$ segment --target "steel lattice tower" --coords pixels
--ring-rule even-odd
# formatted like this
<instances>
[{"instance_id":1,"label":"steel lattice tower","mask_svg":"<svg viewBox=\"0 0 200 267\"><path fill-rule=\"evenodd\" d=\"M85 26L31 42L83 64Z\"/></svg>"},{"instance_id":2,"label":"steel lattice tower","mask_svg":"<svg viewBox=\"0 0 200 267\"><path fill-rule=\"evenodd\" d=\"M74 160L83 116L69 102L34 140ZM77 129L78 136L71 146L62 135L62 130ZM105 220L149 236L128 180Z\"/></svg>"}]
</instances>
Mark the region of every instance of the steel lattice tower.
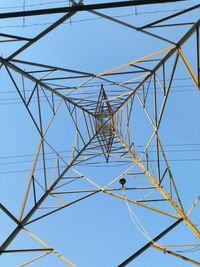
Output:
<instances>
[{"instance_id":1,"label":"steel lattice tower","mask_svg":"<svg viewBox=\"0 0 200 267\"><path fill-rule=\"evenodd\" d=\"M142 233L149 239L147 244L137 251L118 266L126 266L150 247L200 266L200 259L193 259L159 243L160 239L166 235L180 224L186 224L185 231L190 231L199 247L200 232L195 223L190 219L190 215L199 200L199 196L189 210L185 208L174 176L170 166L160 134L160 130L165 112L168 99L176 73L184 69L192 80L196 90L200 90L200 77L199 30L200 20L191 23L181 22L173 23L175 19L199 10L199 4L139 27L135 26L95 10L100 9L147 4L143 1L133 1L91 5L84 5L81 1L77 3L72 0L72 6L63 8L33 11L24 11L0 14L1 19L16 17L37 16L42 14L63 13L61 17L41 32L31 38L6 34L0 34L9 41L22 39L26 43L6 58L0 56L1 70L17 92L40 137L31 170L27 178L27 185L17 218L2 201L0 210L15 224L15 228L5 239L1 246L1 254L29 252L30 258L27 262L17 266L24 266L36 262L50 254L54 254L68 266L76 266L76 259L69 259L58 252L28 228L34 225L38 225L45 218L51 219L52 214L58 213L62 210L96 195L105 195L124 201L130 210L132 205L160 216L160 222L164 218L172 222L156 236L150 237L142 226L138 226ZM132 30L168 44L162 49L100 73L91 73L29 61L17 59L16 57L60 25L83 10ZM86 174L83 167L86 163L95 166L100 164L117 166L121 162L129 163L128 168L119 171L116 177L103 180ZM171 37L167 38L149 31L155 27L164 27L162 23L167 23L166 27L174 27L178 29L180 25L186 25L187 29L178 41L174 42ZM73 124L73 128L68 129L70 135L63 143L63 147L68 149L67 156L57 150L56 131L62 131L57 124L58 117L60 121L60 125L66 123L63 128ZM22 232L40 244L40 248L13 248L12 244ZM184 51L188 42L192 42L193 48L191 52L195 58L195 62L189 60ZM142 150L137 147L142 139L139 131L140 127L144 137L145 146ZM48 150L52 157L51 166L47 165ZM61 120L60 113L68 114L67 120ZM141 124L139 113L144 120L145 128ZM34 252L39 252L35 258L30 255ZM155 3L176 1L151 1ZM103 168L102 175L107 175ZM153 144L156 150L150 149ZM99 85L93 88L95 82Z\"/></svg>"}]
</instances>

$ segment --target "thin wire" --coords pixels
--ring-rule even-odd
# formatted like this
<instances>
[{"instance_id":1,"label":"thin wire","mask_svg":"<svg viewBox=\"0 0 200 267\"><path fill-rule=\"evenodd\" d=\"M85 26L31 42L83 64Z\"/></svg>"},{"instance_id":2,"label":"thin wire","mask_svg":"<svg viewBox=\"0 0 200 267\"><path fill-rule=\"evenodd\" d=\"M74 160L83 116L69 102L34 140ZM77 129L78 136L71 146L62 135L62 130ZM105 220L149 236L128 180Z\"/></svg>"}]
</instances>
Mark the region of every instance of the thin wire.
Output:
<instances>
[{"instance_id":1,"label":"thin wire","mask_svg":"<svg viewBox=\"0 0 200 267\"><path fill-rule=\"evenodd\" d=\"M146 230L137 216L133 210L130 206L127 200L126 199L126 195L124 190L123 196L124 194L125 199L125 203L128 209L129 214L134 225L138 230L147 240L153 244L157 244L159 246L151 237ZM174 252L181 253L192 253L200 250L200 247L198 246L194 246L194 247L190 249L181 250L177 250ZM123 189L125 190L125 188Z\"/></svg>"},{"instance_id":2,"label":"thin wire","mask_svg":"<svg viewBox=\"0 0 200 267\"><path fill-rule=\"evenodd\" d=\"M146 239L151 242L155 244L154 240L151 237L146 230L137 216L133 210L130 206L127 200L126 199L127 197L125 191L125 186L124 188L123 195L125 199L125 203L127 207L129 214L134 225L137 229L145 238Z\"/></svg>"},{"instance_id":3,"label":"thin wire","mask_svg":"<svg viewBox=\"0 0 200 267\"><path fill-rule=\"evenodd\" d=\"M198 246L196 246L190 249L181 250L177 250L174 252L181 253L190 253L195 252L200 250L200 247Z\"/></svg>"},{"instance_id":4,"label":"thin wire","mask_svg":"<svg viewBox=\"0 0 200 267\"><path fill-rule=\"evenodd\" d=\"M20 98L18 97L15 98L8 98L0 99L0 106L15 105L23 104L24 103L20 101L16 101L16 100L20 100ZM188 89L183 90L175 90L171 91L171 95L173 93L194 92L199 92L195 89ZM41 100L42 98L44 99L39 102L43 103L47 103L49 101L46 98L46 96L41 96ZM38 103L36 102L38 101L33 99L37 99L37 97L33 97L31 103ZM60 101L59 99L55 99L54 102L56 102ZM5 101L13 101L11 102L3 102ZM89 102L92 99L88 99ZM149 93L151 93L150 91ZM162 93L161 91L160 93Z\"/></svg>"},{"instance_id":5,"label":"thin wire","mask_svg":"<svg viewBox=\"0 0 200 267\"><path fill-rule=\"evenodd\" d=\"M62 3L66 3L66 0L61 0L63 1L58 1L48 2L33 4L27 4L26 7L32 7L41 6L55 4ZM18 5L20 6L10 6L0 7L0 10L11 9L16 9L23 8L23 5Z\"/></svg>"},{"instance_id":6,"label":"thin wire","mask_svg":"<svg viewBox=\"0 0 200 267\"><path fill-rule=\"evenodd\" d=\"M78 163L74 165L78 166L83 166L89 168L103 168L107 167L112 168L116 168L120 166L125 166L130 164L134 162L133 161L129 161L125 163L121 164L119 164L118 165L119 161L114 161L115 164L116 162L116 165L107 165L107 163L102 164L104 165L98 165L103 163L102 162L86 163L78 164ZM168 162L190 162L194 163L200 161L200 158L190 158L186 159L186 158L184 159L168 159ZM152 158L151 163L153 162L157 162L157 159L153 159ZM140 162L146 163L146 160L144 160ZM165 162L165 160L160 160L160 162ZM110 161L108 161L111 163L114 163Z\"/></svg>"},{"instance_id":7,"label":"thin wire","mask_svg":"<svg viewBox=\"0 0 200 267\"><path fill-rule=\"evenodd\" d=\"M200 143L175 143L173 144L164 144L163 147L172 147L172 146L176 147L185 146L200 146ZM28 157L35 156L35 154L22 154L18 155L14 155L4 156L0 156L0 160L5 159L15 158ZM200 149L191 149L187 150L179 149L175 149L173 150L165 150L165 152L189 152L200 151ZM71 150L61 150L57 152L60 153L71 152ZM146 147L144 145L135 145L136 148ZM55 152L46 152L46 154L55 154ZM156 145L151 144L150 147L155 147ZM151 150L150 150L149 152L156 152Z\"/></svg>"},{"instance_id":8,"label":"thin wire","mask_svg":"<svg viewBox=\"0 0 200 267\"><path fill-rule=\"evenodd\" d=\"M101 82L97 82L89 83L86 85L81 86L81 88L79 89L86 88L98 88L100 87L98 86L102 84L102 80ZM187 87L192 88L197 88L192 84L184 84L186 85L181 85L171 86L171 88L186 88L184 87L189 88ZM0 94L7 94L16 93L16 91L15 90L11 90L9 91L1 91ZM116 86L116 85L110 82L103 82L107 85L105 86ZM124 92L124 90L122 89L120 90L113 91L112 89L112 92ZM183 78L178 80L192 80L192 78L187 78L189 79ZM86 93L94 94L92 93L94 92L89 91L87 92ZM26 92L32 92L32 90L26 90ZM62 89L66 90L69 88L64 88ZM153 90L153 88L148 88L151 90ZM176 90L181 92L183 90ZM76 95L80 94L79 92L78 94L74 94ZM131 84L135 84L133 83L128 83ZM60 86L58 83L57 86ZM50 84L50 85L52 84L48 83L46 84ZM73 88L72 86L70 89ZM120 83L122 82L117 82ZM174 80L176 80L175 78ZM54 85L55 87L55 84Z\"/></svg>"},{"instance_id":9,"label":"thin wire","mask_svg":"<svg viewBox=\"0 0 200 267\"><path fill-rule=\"evenodd\" d=\"M132 16L136 16L146 14L152 14L161 13L172 12L181 11L185 9L174 9L172 10L161 10L153 11L141 12L137 12L137 15L133 13L126 14L122 15L113 16L113 18L126 18ZM75 23L79 23L88 21L92 21L104 19L101 17L96 17L94 18L90 18L78 20L74 20L69 22L64 22L61 24L69 24L71 25ZM52 24L54 22L43 22L45 23L40 23L26 24L26 28L39 26L43 26ZM24 26L20 25L3 25L5 26L1 26L0 28L21 28Z\"/></svg>"},{"instance_id":10,"label":"thin wire","mask_svg":"<svg viewBox=\"0 0 200 267\"><path fill-rule=\"evenodd\" d=\"M26 7L26 0L23 0L23 10L25 13ZM26 19L27 18L23 17L23 27L27 26L25 25L26 23Z\"/></svg>"},{"instance_id":11,"label":"thin wire","mask_svg":"<svg viewBox=\"0 0 200 267\"><path fill-rule=\"evenodd\" d=\"M14 161L0 162L0 164L1 166L6 165L16 164L29 163L34 161L32 160L23 160L19 161ZM200 149L196 150L176 150L170 151L171 152L184 152L182 151L189 152L187 151L192 152L199 152L200 150ZM8 158L10 159L18 157L27 157L25 156L11 156L9 157L0 157L0 160L8 159ZM46 161L52 160L56 160L55 159L54 157L49 157L51 158L46 158ZM117 160L115 161L111 161L112 163L114 162L118 163L119 162L123 162L125 161ZM48 154L53 154L53 152L48 152L50 153L45 153ZM138 153L142 153L144 151L138 151ZM38 159L38 162L42 161L42 159ZM184 159L176 159L177 160L179 161ZM58 151L57 153L62 154L60 153L63 153ZM157 152L155 151L149 151L152 152ZM192 159L186 159L189 160L194 160ZM165 152L169 152L166 150L165 151ZM174 161L176 160L174 158L173 162ZM71 152L70 150L67 152ZM69 157L70 156L66 157L69 158ZM33 154L32 156L34 156ZM198 160L200 160L199 158ZM95 164L94 162L93 164Z\"/></svg>"},{"instance_id":12,"label":"thin wire","mask_svg":"<svg viewBox=\"0 0 200 267\"><path fill-rule=\"evenodd\" d=\"M107 165L107 163L106 163L103 165L99 165L97 164L102 164L102 162L87 163L83 164L75 164L73 165L79 166L90 167L95 168L93 167L102 168L100 167L104 168L106 167L113 168L127 165L132 163L133 162L128 162L121 164L119 164L119 161L110 161L110 163L116 163L116 165ZM193 162L200 161L200 158L195 158L191 159L169 159L168 162ZM0 175L4 174L21 173L25 172L29 172L32 170L28 169L20 169L11 171L0 172ZM51 169L54 167L47 166L46 169ZM36 170L43 170L43 168L37 168L34 170L38 171ZM157 160L151 160L151 162L157 162ZM60 166L60 168L64 167L66 166ZM147 161L143 161L141 162L145 162ZM161 159L160 161L162 161Z\"/></svg>"}]
</instances>

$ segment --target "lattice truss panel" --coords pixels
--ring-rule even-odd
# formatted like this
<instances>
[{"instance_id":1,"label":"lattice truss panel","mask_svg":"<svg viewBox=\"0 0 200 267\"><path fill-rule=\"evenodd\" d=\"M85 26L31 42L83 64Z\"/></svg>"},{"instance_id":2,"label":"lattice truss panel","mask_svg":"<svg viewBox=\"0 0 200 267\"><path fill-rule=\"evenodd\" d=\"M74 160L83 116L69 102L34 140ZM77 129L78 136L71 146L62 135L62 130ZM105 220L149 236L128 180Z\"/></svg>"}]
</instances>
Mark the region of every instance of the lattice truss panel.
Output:
<instances>
[{"instance_id":1,"label":"lattice truss panel","mask_svg":"<svg viewBox=\"0 0 200 267\"><path fill-rule=\"evenodd\" d=\"M1 199L1 213L13 226L6 230L1 241L1 254L5 257L17 255L15 266L40 266L45 260L58 258L54 266L76 266L76 258L68 258L67 252L62 255L42 238L42 228L49 225L52 217L57 220L56 227L62 227L62 220L58 219L61 211L96 195L95 199L104 195L126 204L134 223L139 229L141 237L147 239L147 246L118 266L124 266L150 247L184 260L191 264L200 265L198 252L191 258L177 251L180 246L198 248L200 236L200 232L196 223L192 218L193 210L198 203L199 199L198 195L188 202L181 197L183 189L180 182L176 186L176 178L173 174L162 139L167 139L164 133L173 117L162 123L167 108L168 98L181 73L190 78L197 91L200 90L199 53L199 27L200 21L185 23L185 15L193 16L199 8L199 4L180 12L176 12L171 16L165 17L157 21L153 21L142 27L136 27L127 23L94 10L90 12L105 19L137 31L165 44L165 48L142 57L130 60L129 62L100 73L90 73L42 63L18 59L21 54L34 43L77 13L73 11L64 15L41 32L30 38L2 33L0 38L12 46L13 42L25 42L7 57L0 56L1 69L0 73L2 82L6 82L7 86L14 89L20 98L35 128L34 134L39 138L31 169L24 178L26 186L15 180L8 179L2 175L1 181L9 199L16 190L14 202L18 205L18 209L12 207L12 203L7 204L7 198ZM170 27L183 30L182 36L177 40L163 31L163 35L157 34L159 27L163 27L163 23L168 23ZM148 214L147 232L131 208L135 207L140 218ZM184 225L182 239L177 241L175 232L180 230L180 225ZM185 244L184 235L189 237L190 243ZM113 167L112 175L107 173L108 167ZM20 247L20 239L24 240L25 247ZM173 23L176 18L180 25ZM166 234L166 241L161 239ZM154 221L159 221L159 227ZM27 126L21 124L19 128Z\"/></svg>"}]
</instances>

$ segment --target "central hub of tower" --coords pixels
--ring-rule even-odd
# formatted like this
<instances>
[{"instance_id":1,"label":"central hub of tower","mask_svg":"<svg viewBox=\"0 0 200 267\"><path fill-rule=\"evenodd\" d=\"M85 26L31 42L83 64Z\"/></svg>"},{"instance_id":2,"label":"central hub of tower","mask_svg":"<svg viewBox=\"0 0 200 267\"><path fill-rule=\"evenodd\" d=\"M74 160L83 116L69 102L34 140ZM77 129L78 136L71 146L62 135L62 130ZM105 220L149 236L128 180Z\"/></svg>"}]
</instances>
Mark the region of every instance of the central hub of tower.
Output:
<instances>
[{"instance_id":1,"label":"central hub of tower","mask_svg":"<svg viewBox=\"0 0 200 267\"><path fill-rule=\"evenodd\" d=\"M115 131L114 122L114 116L112 108L102 84L101 87L98 99L97 104L95 115L95 119L96 133L102 150L107 162L109 161L109 156L111 152L114 136Z\"/></svg>"}]
</instances>

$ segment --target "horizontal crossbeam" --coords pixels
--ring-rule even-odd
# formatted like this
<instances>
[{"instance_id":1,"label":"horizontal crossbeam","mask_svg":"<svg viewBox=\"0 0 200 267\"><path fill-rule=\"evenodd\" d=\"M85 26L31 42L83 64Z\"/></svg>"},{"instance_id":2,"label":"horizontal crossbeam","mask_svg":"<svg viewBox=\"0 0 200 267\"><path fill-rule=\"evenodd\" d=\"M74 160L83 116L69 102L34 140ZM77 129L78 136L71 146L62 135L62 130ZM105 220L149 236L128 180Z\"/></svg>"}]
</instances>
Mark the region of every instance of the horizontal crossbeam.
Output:
<instances>
[{"instance_id":1,"label":"horizontal crossbeam","mask_svg":"<svg viewBox=\"0 0 200 267\"><path fill-rule=\"evenodd\" d=\"M188 1L186 0L138 0L132 1L134 0L130 1L125 1L113 2L103 3L84 5L76 5L72 6L55 8L43 9L36 10L20 11L16 12L0 13L0 19L14 18L21 17L35 16L42 15L54 14L70 12L75 12L86 11L102 9L114 8L125 7L143 5L156 4L172 2L178 2Z\"/></svg>"}]
</instances>

